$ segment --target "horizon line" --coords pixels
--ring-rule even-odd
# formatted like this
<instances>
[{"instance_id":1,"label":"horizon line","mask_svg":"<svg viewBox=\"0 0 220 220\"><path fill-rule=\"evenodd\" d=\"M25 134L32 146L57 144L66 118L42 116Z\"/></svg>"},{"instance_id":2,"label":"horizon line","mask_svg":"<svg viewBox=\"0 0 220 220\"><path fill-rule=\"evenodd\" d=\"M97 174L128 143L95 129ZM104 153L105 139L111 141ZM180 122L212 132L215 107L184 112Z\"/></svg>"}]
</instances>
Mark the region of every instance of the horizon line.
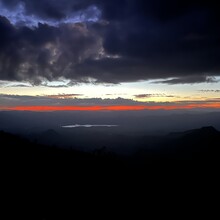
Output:
<instances>
[{"instance_id":1,"label":"horizon line","mask_svg":"<svg viewBox=\"0 0 220 220\"><path fill-rule=\"evenodd\" d=\"M154 105L150 106L144 105L115 105L103 106L99 105L89 106L4 106L0 107L0 110L17 111L130 111L151 110L177 110L198 109L220 109L220 103L206 103L200 104L202 103L198 103L194 104L176 105Z\"/></svg>"}]
</instances>

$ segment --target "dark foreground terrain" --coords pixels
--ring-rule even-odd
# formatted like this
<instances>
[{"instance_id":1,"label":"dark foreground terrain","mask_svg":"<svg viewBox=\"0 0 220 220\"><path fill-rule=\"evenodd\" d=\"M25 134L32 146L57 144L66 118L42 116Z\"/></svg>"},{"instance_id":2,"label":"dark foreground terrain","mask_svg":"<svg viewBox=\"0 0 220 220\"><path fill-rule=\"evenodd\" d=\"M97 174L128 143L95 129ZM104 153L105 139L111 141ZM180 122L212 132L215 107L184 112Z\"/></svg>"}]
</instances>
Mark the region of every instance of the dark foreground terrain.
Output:
<instances>
[{"instance_id":1,"label":"dark foreground terrain","mask_svg":"<svg viewBox=\"0 0 220 220\"><path fill-rule=\"evenodd\" d=\"M187 200L186 206L192 207L199 202L206 204L213 196L214 200L218 189L220 133L214 127L204 127L204 128L178 133L172 133L155 143L155 148L145 140L146 149L143 145L143 138L141 148L131 155L118 155L103 148L88 152L83 152L75 150L62 149L39 144L18 136L1 131L0 134L2 171L1 172L2 191L5 205L9 207L8 216L14 214L23 218L36 219L74 219L66 216L79 214L81 215L105 212L108 217L116 207L122 212L122 205L128 205L125 213L129 214L129 209L139 203L145 207L144 211L149 209L148 203L155 208L161 203L165 206L170 198L177 205L179 201ZM79 211L81 207L84 211ZM185 206L181 208L187 209Z\"/></svg>"}]
</instances>

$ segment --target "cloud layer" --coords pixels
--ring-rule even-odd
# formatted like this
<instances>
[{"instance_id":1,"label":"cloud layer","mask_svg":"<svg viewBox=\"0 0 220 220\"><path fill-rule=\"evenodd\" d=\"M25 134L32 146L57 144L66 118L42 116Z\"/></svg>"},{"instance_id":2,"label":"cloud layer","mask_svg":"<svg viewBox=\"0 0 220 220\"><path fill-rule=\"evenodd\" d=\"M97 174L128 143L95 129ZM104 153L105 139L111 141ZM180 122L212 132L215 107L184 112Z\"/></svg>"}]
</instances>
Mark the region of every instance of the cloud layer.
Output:
<instances>
[{"instance_id":1,"label":"cloud layer","mask_svg":"<svg viewBox=\"0 0 220 220\"><path fill-rule=\"evenodd\" d=\"M80 94L65 94L37 96L26 96L14 95L0 94L0 110L53 110L92 110L90 111L97 110L142 110L146 109L153 110L164 109L168 110L173 109L179 109L202 108L206 109L208 108L215 109L220 109L220 98L207 98L204 100L189 100L166 102L138 101L131 99L120 98L120 97L113 99L108 98L104 99L100 98L81 98ZM158 96L171 97L164 94L140 94L139 96L140 98L150 96L156 97Z\"/></svg>"},{"instance_id":2,"label":"cloud layer","mask_svg":"<svg viewBox=\"0 0 220 220\"><path fill-rule=\"evenodd\" d=\"M62 1L54 0L0 0L1 7L0 12L0 66L0 80L6 80L27 81L33 84L42 84L45 80L52 81L62 77L72 80L72 83L84 82L101 83L118 83L154 79L158 79L160 83L174 84L179 83L215 82L214 76L220 76L220 31L219 26L220 18L215 1L182 0L178 1L170 0L152 0L148 1L140 0L114 0L110 1L92 0L66 0Z\"/></svg>"}]
</instances>

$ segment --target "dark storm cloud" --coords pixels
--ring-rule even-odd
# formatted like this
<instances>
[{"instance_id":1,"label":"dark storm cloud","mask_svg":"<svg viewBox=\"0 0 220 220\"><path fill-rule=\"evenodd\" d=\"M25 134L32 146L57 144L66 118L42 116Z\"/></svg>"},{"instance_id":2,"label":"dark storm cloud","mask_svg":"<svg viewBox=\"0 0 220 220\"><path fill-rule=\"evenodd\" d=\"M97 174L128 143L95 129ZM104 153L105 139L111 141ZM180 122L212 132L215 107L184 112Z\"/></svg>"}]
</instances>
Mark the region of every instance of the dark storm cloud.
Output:
<instances>
[{"instance_id":1,"label":"dark storm cloud","mask_svg":"<svg viewBox=\"0 0 220 220\"><path fill-rule=\"evenodd\" d=\"M44 79L51 81L59 78L60 77L65 77L77 81L82 81L88 75L81 75L74 70L74 66L82 62L91 56L95 57L100 47L100 38L91 31L83 24L64 24L58 27L52 27L45 24L39 24L38 28L32 29L25 27L17 28L10 24L10 23L5 17L0 17L0 33L4 33L0 35L0 76L2 80L30 81L35 84L39 84Z\"/></svg>"},{"instance_id":2,"label":"dark storm cloud","mask_svg":"<svg viewBox=\"0 0 220 220\"><path fill-rule=\"evenodd\" d=\"M53 0L4 0L0 1L3 2L5 6L13 10L14 9L20 4L24 5L26 15L27 14L32 14L36 15L40 17L56 19L60 19L64 18L67 14L69 12L71 12L71 9L74 9L74 6L77 6L77 1L65 0L60 1L60 0L55 1Z\"/></svg>"},{"instance_id":3,"label":"dark storm cloud","mask_svg":"<svg viewBox=\"0 0 220 220\"><path fill-rule=\"evenodd\" d=\"M219 26L220 18L216 1L211 1L182 0L178 1L170 0L152 0L148 1L140 0L114 0L110 1L92 0L66 0L62 1L54 0L22 0L0 0L4 5L12 11L22 2L27 15L33 15L39 18L44 19L45 23L50 20L61 21L68 18L71 14L79 12L86 13L87 20L94 15L85 10L95 5L101 12L101 17L98 21L91 23L86 22L79 24L60 24L55 27L48 24L41 24L34 28L22 27L15 27L3 16L0 20L0 45L0 79L27 81L37 84L42 82L43 78L51 81L62 76L76 82L116 83L152 79L165 79L159 82L169 84L184 83L215 82L214 76L220 76L220 31Z\"/></svg>"}]
</instances>

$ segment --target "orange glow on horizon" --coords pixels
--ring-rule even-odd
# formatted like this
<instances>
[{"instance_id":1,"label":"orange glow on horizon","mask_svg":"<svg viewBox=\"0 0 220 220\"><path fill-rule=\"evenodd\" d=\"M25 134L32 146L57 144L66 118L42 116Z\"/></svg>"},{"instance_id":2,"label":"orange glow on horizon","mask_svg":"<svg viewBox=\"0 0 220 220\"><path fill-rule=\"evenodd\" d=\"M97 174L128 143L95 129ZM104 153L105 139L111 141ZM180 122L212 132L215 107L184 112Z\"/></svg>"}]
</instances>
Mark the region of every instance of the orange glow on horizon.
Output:
<instances>
[{"instance_id":1,"label":"orange glow on horizon","mask_svg":"<svg viewBox=\"0 0 220 220\"><path fill-rule=\"evenodd\" d=\"M153 106L141 105L134 106L128 105L107 106L22 106L4 107L0 107L0 110L6 110L25 111L128 111L149 110L172 110L191 109L195 109L199 108L206 109L206 108L213 109L220 109L220 103L193 103L195 104L175 105L151 105Z\"/></svg>"}]
</instances>

